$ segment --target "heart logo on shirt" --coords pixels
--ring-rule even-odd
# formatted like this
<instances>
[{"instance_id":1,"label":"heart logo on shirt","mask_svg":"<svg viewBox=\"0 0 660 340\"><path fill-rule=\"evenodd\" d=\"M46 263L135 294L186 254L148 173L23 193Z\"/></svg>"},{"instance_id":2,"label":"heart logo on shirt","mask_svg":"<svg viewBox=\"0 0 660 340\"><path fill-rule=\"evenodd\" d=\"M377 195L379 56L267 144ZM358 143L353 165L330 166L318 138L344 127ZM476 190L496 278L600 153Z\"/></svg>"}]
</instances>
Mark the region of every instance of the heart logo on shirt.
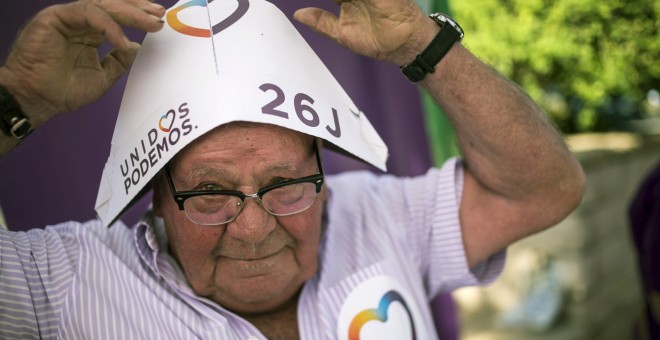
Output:
<instances>
[{"instance_id":1,"label":"heart logo on shirt","mask_svg":"<svg viewBox=\"0 0 660 340\"><path fill-rule=\"evenodd\" d=\"M388 312L390 305L394 302L398 302L402 305L406 312L410 321L412 334L411 335L413 340L416 339L414 324L410 311L403 297L397 292L393 290L390 290L381 297L378 308L372 309L367 309L360 312L354 317L350 324L348 332L348 340L360 340L360 331L365 324L370 321L374 321L387 322L388 318Z\"/></svg>"},{"instance_id":2,"label":"heart logo on shirt","mask_svg":"<svg viewBox=\"0 0 660 340\"><path fill-rule=\"evenodd\" d=\"M191 36L208 38L211 37L211 32L214 35L229 27L245 15L249 7L249 0L237 0L238 4L237 8L224 19L215 25L210 29L195 27L185 24L179 19L178 14L185 9L193 7L206 7L211 4L214 0L192 0L169 11L166 16L166 20L169 26L176 31L183 34Z\"/></svg>"},{"instance_id":3,"label":"heart logo on shirt","mask_svg":"<svg viewBox=\"0 0 660 340\"><path fill-rule=\"evenodd\" d=\"M357 272L341 281L327 294L339 297L342 301L336 321L336 338L340 340L405 339L429 339L437 336L427 303L423 296L412 293L411 286L402 284L396 276L382 274L365 278L363 272ZM369 271L379 270L380 264L368 268Z\"/></svg>"}]
</instances>

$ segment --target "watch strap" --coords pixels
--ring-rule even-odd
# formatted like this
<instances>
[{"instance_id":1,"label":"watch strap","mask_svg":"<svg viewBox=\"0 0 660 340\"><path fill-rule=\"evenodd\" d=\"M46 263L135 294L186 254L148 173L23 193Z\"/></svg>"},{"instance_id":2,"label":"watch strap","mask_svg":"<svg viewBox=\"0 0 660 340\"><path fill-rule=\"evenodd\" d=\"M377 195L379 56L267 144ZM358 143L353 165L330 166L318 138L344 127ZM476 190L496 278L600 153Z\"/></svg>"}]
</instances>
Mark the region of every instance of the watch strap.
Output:
<instances>
[{"instance_id":1,"label":"watch strap","mask_svg":"<svg viewBox=\"0 0 660 340\"><path fill-rule=\"evenodd\" d=\"M428 73L433 73L436 66L448 52L455 43L462 40L464 34L460 26L447 16L437 13L428 16L435 21L441 28L438 33L422 53L418 54L414 60L401 68L402 73L412 82L417 82L423 80Z\"/></svg>"},{"instance_id":2,"label":"watch strap","mask_svg":"<svg viewBox=\"0 0 660 340\"><path fill-rule=\"evenodd\" d=\"M4 86L0 85L0 129L8 136L13 137L21 140L32 132L32 125L21 109L20 106L13 96Z\"/></svg>"}]
</instances>

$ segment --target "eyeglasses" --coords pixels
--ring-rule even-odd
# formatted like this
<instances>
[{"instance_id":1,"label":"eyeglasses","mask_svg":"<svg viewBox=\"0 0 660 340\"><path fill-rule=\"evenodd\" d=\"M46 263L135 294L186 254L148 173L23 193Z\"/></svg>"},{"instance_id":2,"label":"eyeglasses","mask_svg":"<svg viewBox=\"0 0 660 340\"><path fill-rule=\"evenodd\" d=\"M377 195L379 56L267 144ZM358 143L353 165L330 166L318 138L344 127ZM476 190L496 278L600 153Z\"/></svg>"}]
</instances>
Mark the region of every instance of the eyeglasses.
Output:
<instances>
[{"instance_id":1,"label":"eyeglasses","mask_svg":"<svg viewBox=\"0 0 660 340\"><path fill-rule=\"evenodd\" d=\"M249 198L255 199L257 203L269 213L275 216L286 216L299 213L311 207L324 182L324 177L316 140L313 145L319 173L314 175L288 180L263 187L253 194L246 194L237 190L212 190L190 191L176 191L169 169L165 166L165 173L174 199L180 209L184 211L189 220L199 225L219 225L228 223L236 219L245 205L245 200Z\"/></svg>"}]
</instances>

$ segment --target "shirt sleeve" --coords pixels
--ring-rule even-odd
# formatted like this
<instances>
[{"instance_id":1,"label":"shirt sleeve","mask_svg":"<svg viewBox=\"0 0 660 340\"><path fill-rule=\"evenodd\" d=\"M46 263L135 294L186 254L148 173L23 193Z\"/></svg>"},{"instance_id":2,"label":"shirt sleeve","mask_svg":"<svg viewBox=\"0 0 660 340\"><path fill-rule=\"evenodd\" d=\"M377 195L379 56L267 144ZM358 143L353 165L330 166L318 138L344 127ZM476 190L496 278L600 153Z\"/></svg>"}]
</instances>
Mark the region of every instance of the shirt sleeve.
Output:
<instances>
[{"instance_id":1,"label":"shirt sleeve","mask_svg":"<svg viewBox=\"0 0 660 340\"><path fill-rule=\"evenodd\" d=\"M56 338L58 316L56 311L65 298L76 270L79 247L75 236L81 223L70 222L54 227L31 230L27 232L12 232L0 229L0 339Z\"/></svg>"},{"instance_id":2,"label":"shirt sleeve","mask_svg":"<svg viewBox=\"0 0 660 340\"><path fill-rule=\"evenodd\" d=\"M430 297L442 291L450 291L463 286L488 284L496 279L502 271L505 260L505 250L497 253L472 268L468 267L459 215L459 211L463 187L463 162L459 159L453 158L444 163L441 169L432 169L424 176L411 179L407 184L405 189L409 208L410 218L416 222L412 225L421 226L416 232L418 247L414 247L423 251L420 256L422 269L426 276Z\"/></svg>"}]
</instances>

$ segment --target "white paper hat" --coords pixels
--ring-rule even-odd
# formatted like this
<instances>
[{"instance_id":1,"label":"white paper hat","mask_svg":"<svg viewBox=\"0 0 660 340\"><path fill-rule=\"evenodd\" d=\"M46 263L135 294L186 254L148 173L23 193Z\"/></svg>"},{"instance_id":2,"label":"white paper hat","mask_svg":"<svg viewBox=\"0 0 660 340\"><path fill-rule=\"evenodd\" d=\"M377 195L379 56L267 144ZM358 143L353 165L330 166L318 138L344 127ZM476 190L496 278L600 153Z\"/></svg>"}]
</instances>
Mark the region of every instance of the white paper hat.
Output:
<instances>
[{"instance_id":1,"label":"white paper hat","mask_svg":"<svg viewBox=\"0 0 660 340\"><path fill-rule=\"evenodd\" d=\"M147 34L128 79L112 140L111 152L104 169L96 202L96 213L107 227L144 192L153 176L179 151L193 140L217 126L234 121L248 121L274 124L321 138L384 171L387 157L387 147L365 116L357 107L282 12L271 3L261 0L181 0L167 12L165 27L157 33Z\"/></svg>"}]
</instances>

